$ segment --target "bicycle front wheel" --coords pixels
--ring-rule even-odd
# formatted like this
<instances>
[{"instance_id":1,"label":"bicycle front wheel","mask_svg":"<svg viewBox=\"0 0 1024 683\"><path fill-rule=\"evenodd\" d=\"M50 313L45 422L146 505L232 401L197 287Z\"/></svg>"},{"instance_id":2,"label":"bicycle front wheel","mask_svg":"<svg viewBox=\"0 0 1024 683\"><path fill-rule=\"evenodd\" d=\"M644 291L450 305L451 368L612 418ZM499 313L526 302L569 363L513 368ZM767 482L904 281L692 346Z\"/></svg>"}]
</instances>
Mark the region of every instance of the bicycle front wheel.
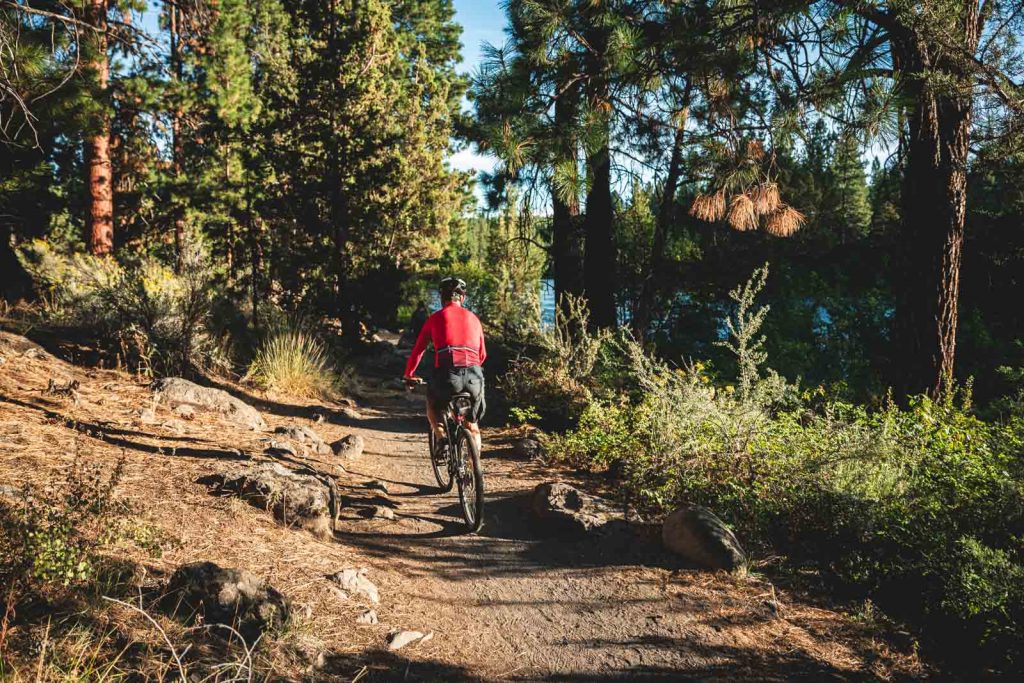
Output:
<instances>
[{"instance_id":1,"label":"bicycle front wheel","mask_svg":"<svg viewBox=\"0 0 1024 683\"><path fill-rule=\"evenodd\" d=\"M464 517L470 532L474 533L479 531L483 522L484 492L484 484L480 460L480 454L475 441L467 430L459 430L457 445L459 495Z\"/></svg>"},{"instance_id":2,"label":"bicycle front wheel","mask_svg":"<svg viewBox=\"0 0 1024 683\"><path fill-rule=\"evenodd\" d=\"M442 492L449 492L452 488L454 483L447 459L451 457L451 449L448 445L439 453L437 446L437 438L432 429L429 434L429 439L430 459L435 477Z\"/></svg>"}]
</instances>

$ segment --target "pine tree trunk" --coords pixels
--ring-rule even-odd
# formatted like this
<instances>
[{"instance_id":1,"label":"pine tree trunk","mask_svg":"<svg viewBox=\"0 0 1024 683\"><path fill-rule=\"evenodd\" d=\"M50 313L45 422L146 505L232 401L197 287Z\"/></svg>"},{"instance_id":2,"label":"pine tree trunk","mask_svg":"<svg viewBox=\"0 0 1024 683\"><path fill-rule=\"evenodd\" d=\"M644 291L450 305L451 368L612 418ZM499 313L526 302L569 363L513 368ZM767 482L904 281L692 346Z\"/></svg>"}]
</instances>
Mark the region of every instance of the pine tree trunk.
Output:
<instances>
[{"instance_id":1,"label":"pine tree trunk","mask_svg":"<svg viewBox=\"0 0 1024 683\"><path fill-rule=\"evenodd\" d=\"M180 51L180 12L175 2L166 2L169 15L170 59L172 76L176 86L180 87L182 79L182 63ZM171 111L172 125L172 166L175 192L180 194L182 179L183 141L181 133L182 123L182 112L180 104L176 103ZM174 237L176 258L175 269L178 274L182 273L185 244L185 220L182 199L179 195L173 203Z\"/></svg>"},{"instance_id":2,"label":"pine tree trunk","mask_svg":"<svg viewBox=\"0 0 1024 683\"><path fill-rule=\"evenodd\" d=\"M97 256L108 255L114 251L113 233L114 235L112 168L110 154L110 116L107 104L107 91L109 83L109 71L107 21L108 0L89 0L86 9L86 20L95 30L89 31L91 45L88 67L94 73L96 90L99 101L99 111L94 127L86 141L84 153L87 177L86 182L88 195L86 218L90 252Z\"/></svg>"},{"instance_id":3,"label":"pine tree trunk","mask_svg":"<svg viewBox=\"0 0 1024 683\"><path fill-rule=\"evenodd\" d=\"M896 53L903 71L910 74L933 73L937 70L952 73L963 88L963 94L940 90L918 78L909 78L905 88L913 103L908 111L906 161L902 192L900 289L897 296L896 336L903 391L908 394L928 391L934 396L942 395L953 379L957 332L961 258L966 216L967 165L972 113L972 102L969 77L957 72L954 62L933 64L926 47L909 38L898 46ZM977 46L976 21L966 21L965 37L969 50Z\"/></svg>"},{"instance_id":4,"label":"pine tree trunk","mask_svg":"<svg viewBox=\"0 0 1024 683\"><path fill-rule=\"evenodd\" d=\"M579 231L579 204L576 197L564 198L552 182L551 192L552 202L552 260L556 301L561 306L567 293L578 297L583 291L582 275L583 271L582 248ZM576 117L578 89L571 87L567 88L560 84L561 94L555 104L555 128L563 142L556 163L571 165L575 173L576 165L577 143L575 135L571 133Z\"/></svg>"},{"instance_id":5,"label":"pine tree trunk","mask_svg":"<svg viewBox=\"0 0 1024 683\"><path fill-rule=\"evenodd\" d=\"M595 148L588 150L586 161L591 185L586 200L586 214L584 218L584 293L589 305L591 325L596 328L614 328L617 324L615 299L616 285L616 251L614 237L611 185L610 126L611 111L605 54L608 43L607 29L596 27L586 36L591 48L585 69L589 77L586 90L590 107L601 114Z\"/></svg>"},{"instance_id":6,"label":"pine tree trunk","mask_svg":"<svg viewBox=\"0 0 1024 683\"><path fill-rule=\"evenodd\" d=\"M669 229L675 216L675 200L681 171L684 128L681 123L675 132L669 167L656 219L647 271L641 284L637 307L633 321L633 330L635 338L642 341L648 336L658 288L663 284L665 266L667 261L665 253ZM681 121L687 120L685 113Z\"/></svg>"},{"instance_id":7,"label":"pine tree trunk","mask_svg":"<svg viewBox=\"0 0 1024 683\"><path fill-rule=\"evenodd\" d=\"M588 155L587 160L591 178L591 187L587 197L586 214L584 221L585 244L584 263L584 287L590 310L592 326L599 328L611 328L617 325L615 298L616 251L614 242L611 185L610 151L606 132L604 141L596 151Z\"/></svg>"}]
</instances>

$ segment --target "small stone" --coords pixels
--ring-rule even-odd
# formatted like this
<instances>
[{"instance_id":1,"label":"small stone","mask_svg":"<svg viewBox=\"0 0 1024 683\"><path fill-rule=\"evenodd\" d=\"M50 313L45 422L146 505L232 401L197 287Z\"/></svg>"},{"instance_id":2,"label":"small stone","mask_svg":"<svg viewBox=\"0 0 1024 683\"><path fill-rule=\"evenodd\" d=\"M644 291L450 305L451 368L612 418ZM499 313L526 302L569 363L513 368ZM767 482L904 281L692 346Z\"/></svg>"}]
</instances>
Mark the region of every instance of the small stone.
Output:
<instances>
[{"instance_id":1,"label":"small stone","mask_svg":"<svg viewBox=\"0 0 1024 683\"><path fill-rule=\"evenodd\" d=\"M424 634L418 631L399 630L388 635L388 651L395 651L413 643L424 643L432 639L433 633Z\"/></svg>"},{"instance_id":2,"label":"small stone","mask_svg":"<svg viewBox=\"0 0 1024 683\"><path fill-rule=\"evenodd\" d=\"M372 518L382 519L392 521L396 519L395 511L391 508L386 506L375 506L371 509L373 510Z\"/></svg>"},{"instance_id":3,"label":"small stone","mask_svg":"<svg viewBox=\"0 0 1024 683\"><path fill-rule=\"evenodd\" d=\"M365 488L373 490L379 490L385 494L389 493L387 485L385 483L378 480L373 480L364 484Z\"/></svg>"},{"instance_id":4,"label":"small stone","mask_svg":"<svg viewBox=\"0 0 1024 683\"><path fill-rule=\"evenodd\" d=\"M375 604L379 604L379 591L376 585L366 577L367 569L347 568L327 577L329 580L336 584L349 596L356 595L365 597Z\"/></svg>"},{"instance_id":5,"label":"small stone","mask_svg":"<svg viewBox=\"0 0 1024 683\"><path fill-rule=\"evenodd\" d=\"M275 429L275 433L287 438L288 441L296 443L304 449L308 449L318 455L328 455L332 453L331 449L315 431L307 427L300 425L291 425L287 426L281 426Z\"/></svg>"},{"instance_id":6,"label":"small stone","mask_svg":"<svg viewBox=\"0 0 1024 683\"><path fill-rule=\"evenodd\" d=\"M294 446L289 441L281 441L271 440L267 449L266 450L270 455L279 454L284 454L293 456L297 456L297 452Z\"/></svg>"},{"instance_id":7,"label":"small stone","mask_svg":"<svg viewBox=\"0 0 1024 683\"><path fill-rule=\"evenodd\" d=\"M362 455L365 445L363 437L356 434L350 434L332 443L329 447L336 457L347 459L354 459L358 458Z\"/></svg>"},{"instance_id":8,"label":"small stone","mask_svg":"<svg viewBox=\"0 0 1024 683\"><path fill-rule=\"evenodd\" d=\"M151 424L155 423L157 419L155 411L152 409L148 408L142 410L139 415L139 420L144 424Z\"/></svg>"},{"instance_id":9,"label":"small stone","mask_svg":"<svg viewBox=\"0 0 1024 683\"><path fill-rule=\"evenodd\" d=\"M516 458L530 460L535 459L541 456L543 452L543 448L541 444L538 440L530 438L520 438L515 441L512 446L513 454Z\"/></svg>"},{"instance_id":10,"label":"small stone","mask_svg":"<svg viewBox=\"0 0 1024 683\"><path fill-rule=\"evenodd\" d=\"M357 624L370 625L374 625L378 623L378 617L375 611L376 610L368 609L361 614L356 620Z\"/></svg>"},{"instance_id":11,"label":"small stone","mask_svg":"<svg viewBox=\"0 0 1024 683\"><path fill-rule=\"evenodd\" d=\"M174 413L183 419L188 420L193 420L195 417L195 410L193 406L189 404L182 404L175 407L173 411Z\"/></svg>"}]
</instances>

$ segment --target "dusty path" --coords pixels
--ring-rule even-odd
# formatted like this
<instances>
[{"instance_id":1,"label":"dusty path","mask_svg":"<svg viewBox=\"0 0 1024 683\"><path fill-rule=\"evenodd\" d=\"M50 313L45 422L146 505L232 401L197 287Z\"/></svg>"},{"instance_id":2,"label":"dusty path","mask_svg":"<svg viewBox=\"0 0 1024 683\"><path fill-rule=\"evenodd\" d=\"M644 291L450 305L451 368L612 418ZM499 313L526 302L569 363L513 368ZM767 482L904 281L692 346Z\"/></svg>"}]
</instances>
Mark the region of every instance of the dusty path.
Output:
<instances>
[{"instance_id":1,"label":"dusty path","mask_svg":"<svg viewBox=\"0 0 1024 683\"><path fill-rule=\"evenodd\" d=\"M242 430L203 413L186 422L164 407L143 419L153 399L145 385L122 373L76 367L36 350L19 337L0 335L0 484L48 486L77 462L108 468L120 460L126 473L120 489L162 541L159 555L124 546L121 559L134 564L141 587L157 588L181 563L205 560L248 570L269 581L293 601L296 623L287 639L309 638L328 655L325 668L288 675L299 680L378 681L544 680L548 681L687 680L758 681L891 679L914 669L915 658L891 649L877 627L780 590L771 605L772 585L756 576L743 579L680 568L652 542L571 542L550 538L529 522L523 503L537 482L561 476L537 464L513 459L494 431L485 434L484 470L488 489L485 525L481 535L464 535L456 495L438 495L425 451L421 407L389 387L402 361L393 353L369 360L360 411L260 397L246 387L223 386L259 409L272 427L298 424L316 429L328 441L355 432L365 437L366 451L337 481L346 503L334 537L326 539L277 523L265 509L215 495L202 482L207 475L263 457L268 433ZM366 567L381 591L378 625L362 626L355 621L367 605L336 597L326 576L345 567ZM387 633L396 627L434 633L433 639L389 654L384 647ZM46 395L48 379L81 381L80 398L74 402ZM371 505L392 505L396 520L367 519L364 515ZM387 484L387 498L365 485L374 480Z\"/></svg>"},{"instance_id":2,"label":"dusty path","mask_svg":"<svg viewBox=\"0 0 1024 683\"><path fill-rule=\"evenodd\" d=\"M391 619L422 631L436 632L434 640L408 655L414 661L400 679L447 680L469 678L568 681L642 680L853 680L868 677L870 653L857 650L862 641L843 629L833 613L802 605L784 605L780 611L772 610L770 585L753 577L741 580L683 569L653 543L573 542L547 537L529 521L525 502L534 485L553 476L536 465L512 459L510 451L485 436L484 467L487 487L485 525L479 536L464 535L457 494L440 495L427 460L421 408L399 398L380 399L358 429L367 441L367 453L351 468L350 507L343 516L336 539L365 553L392 598ZM361 517L360 506L385 502L379 497L368 497L359 483L385 482L397 519L393 522Z\"/></svg>"}]
</instances>

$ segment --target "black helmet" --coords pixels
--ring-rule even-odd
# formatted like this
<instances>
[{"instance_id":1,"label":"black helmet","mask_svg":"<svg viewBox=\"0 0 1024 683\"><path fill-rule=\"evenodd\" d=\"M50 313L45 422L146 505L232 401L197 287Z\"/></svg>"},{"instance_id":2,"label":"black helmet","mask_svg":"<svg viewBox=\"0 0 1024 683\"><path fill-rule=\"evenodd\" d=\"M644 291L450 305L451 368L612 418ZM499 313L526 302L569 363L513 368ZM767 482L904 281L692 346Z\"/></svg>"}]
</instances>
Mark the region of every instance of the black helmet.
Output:
<instances>
[{"instance_id":1,"label":"black helmet","mask_svg":"<svg viewBox=\"0 0 1024 683\"><path fill-rule=\"evenodd\" d=\"M467 292L467 283L460 278L452 277L445 277L440 284L439 289L442 300L450 300L455 295L465 296Z\"/></svg>"}]
</instances>

